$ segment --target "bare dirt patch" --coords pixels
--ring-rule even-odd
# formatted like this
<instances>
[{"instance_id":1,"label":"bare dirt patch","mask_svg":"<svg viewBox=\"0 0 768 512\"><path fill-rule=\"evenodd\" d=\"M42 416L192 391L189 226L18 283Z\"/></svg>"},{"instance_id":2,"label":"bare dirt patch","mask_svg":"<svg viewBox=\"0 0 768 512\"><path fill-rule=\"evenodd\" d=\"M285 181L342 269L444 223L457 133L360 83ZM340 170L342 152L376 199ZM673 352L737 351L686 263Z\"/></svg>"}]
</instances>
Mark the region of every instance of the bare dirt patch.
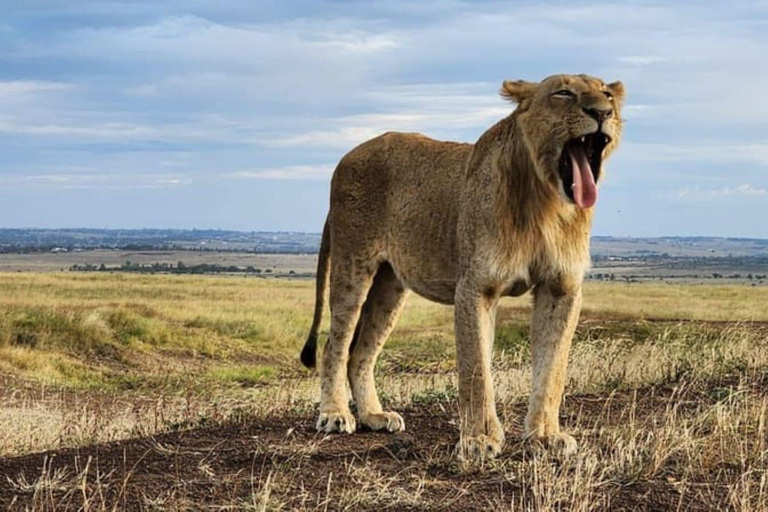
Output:
<instances>
[{"instance_id":1,"label":"bare dirt patch","mask_svg":"<svg viewBox=\"0 0 768 512\"><path fill-rule=\"evenodd\" d=\"M615 434L627 426L661 437L672 410L679 422L693 421L718 404L726 393L765 397L761 381L748 386L734 381L723 381L698 390L686 386L651 388L606 394L567 397L563 413L564 427L579 434L585 457L561 462L530 450L520 439L519 422L508 422L507 443L501 458L482 467L463 467L451 454L458 435L454 401L439 402L403 411L408 427L407 433L393 435L364 431L351 435L322 436L314 431L314 413L291 413L105 444L0 459L0 507L12 509L195 509L227 507L252 509L405 510L441 509L474 510L525 508L554 508L592 510L707 510L732 508L732 488L742 477L743 468L722 464L710 472L693 471L674 449L655 466L641 456L621 470L605 463L601 473L583 468L595 456L606 461L616 459L615 440L632 438ZM505 416L523 418L525 403L504 406ZM686 443L685 438L669 442Z\"/></svg>"}]
</instances>

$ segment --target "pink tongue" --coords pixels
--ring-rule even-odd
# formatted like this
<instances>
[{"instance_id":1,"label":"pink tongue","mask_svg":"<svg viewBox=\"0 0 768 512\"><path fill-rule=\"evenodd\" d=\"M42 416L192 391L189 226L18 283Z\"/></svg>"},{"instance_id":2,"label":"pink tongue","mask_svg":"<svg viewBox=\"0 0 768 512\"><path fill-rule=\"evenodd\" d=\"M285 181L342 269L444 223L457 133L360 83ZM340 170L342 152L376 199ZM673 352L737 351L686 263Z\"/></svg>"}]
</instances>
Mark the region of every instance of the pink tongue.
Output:
<instances>
[{"instance_id":1,"label":"pink tongue","mask_svg":"<svg viewBox=\"0 0 768 512\"><path fill-rule=\"evenodd\" d=\"M573 194L575 202L579 207L584 209L592 207L595 203L597 199L597 190L592 171L585 152L583 145L577 143L568 145L568 152L571 160L573 171Z\"/></svg>"}]
</instances>

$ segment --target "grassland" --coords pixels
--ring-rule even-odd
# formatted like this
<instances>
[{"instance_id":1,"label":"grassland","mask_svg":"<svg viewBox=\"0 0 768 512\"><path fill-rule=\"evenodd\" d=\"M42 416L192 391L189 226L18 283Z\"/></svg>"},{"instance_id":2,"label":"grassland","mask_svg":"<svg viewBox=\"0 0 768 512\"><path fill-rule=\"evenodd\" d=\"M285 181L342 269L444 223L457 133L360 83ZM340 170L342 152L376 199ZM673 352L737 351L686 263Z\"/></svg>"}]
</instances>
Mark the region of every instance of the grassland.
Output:
<instances>
[{"instance_id":1,"label":"grassland","mask_svg":"<svg viewBox=\"0 0 768 512\"><path fill-rule=\"evenodd\" d=\"M377 376L384 401L404 413L408 432L396 436L374 433L325 437L312 431L318 390L316 375L299 367L297 356L310 322L314 288L310 281L233 277L51 273L0 273L0 507L113 509L128 508L160 509L239 508L262 509L435 509L449 503L457 509L717 509L762 510L768 507L768 288L744 286L588 283L585 289L585 307L573 347L562 421L581 443L580 456L561 462L528 450L520 438L529 384L528 322L530 298L506 300L500 306L494 357L499 408L509 439L500 459L481 468L460 466L450 450L457 439L452 309L412 297L382 356Z\"/></svg>"},{"instance_id":2,"label":"grassland","mask_svg":"<svg viewBox=\"0 0 768 512\"><path fill-rule=\"evenodd\" d=\"M66 271L74 265L84 266L91 265L97 267L103 264L110 268L119 267L127 262L140 265L149 265L158 264L175 265L180 261L189 266L204 264L214 264L225 267L234 266L245 268L250 266L277 274L289 274L290 270L298 274L313 273L317 265L317 254L256 254L243 252L178 250L121 250L95 249L89 250L62 252L0 253L0 273L25 272L53 272Z\"/></svg>"}]
</instances>

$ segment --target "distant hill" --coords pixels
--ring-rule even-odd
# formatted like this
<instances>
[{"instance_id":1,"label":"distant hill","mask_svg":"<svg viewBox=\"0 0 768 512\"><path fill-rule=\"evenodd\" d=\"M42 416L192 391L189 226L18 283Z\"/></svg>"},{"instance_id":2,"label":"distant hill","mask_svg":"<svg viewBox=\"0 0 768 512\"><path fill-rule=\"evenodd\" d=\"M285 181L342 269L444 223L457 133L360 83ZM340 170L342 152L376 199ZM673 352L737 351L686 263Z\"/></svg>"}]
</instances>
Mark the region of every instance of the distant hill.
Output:
<instances>
[{"instance_id":1,"label":"distant hill","mask_svg":"<svg viewBox=\"0 0 768 512\"><path fill-rule=\"evenodd\" d=\"M736 257L768 257L768 239L729 238L711 237L696 237L684 236L648 238L614 237L596 236L592 238L591 249L593 256L641 257L659 256L676 258L683 257L715 257L719 258Z\"/></svg>"},{"instance_id":2,"label":"distant hill","mask_svg":"<svg viewBox=\"0 0 768 512\"><path fill-rule=\"evenodd\" d=\"M178 250L250 252L261 253L287 253L291 254L316 253L319 247L320 234L314 233L284 232L246 232L223 230L139 229L108 229L77 228L73 229L0 229L0 252L37 252L103 249L140 250Z\"/></svg>"},{"instance_id":3,"label":"distant hill","mask_svg":"<svg viewBox=\"0 0 768 512\"><path fill-rule=\"evenodd\" d=\"M76 228L72 229L0 229L0 253L55 252L100 249L143 250L181 250L262 253L313 254L319 250L320 233L286 232L248 232L224 230L138 229L113 229ZM619 257L624 258L687 258L768 257L768 239L758 239L678 236L674 237L643 238L594 236L592 240L592 255L597 258Z\"/></svg>"}]
</instances>

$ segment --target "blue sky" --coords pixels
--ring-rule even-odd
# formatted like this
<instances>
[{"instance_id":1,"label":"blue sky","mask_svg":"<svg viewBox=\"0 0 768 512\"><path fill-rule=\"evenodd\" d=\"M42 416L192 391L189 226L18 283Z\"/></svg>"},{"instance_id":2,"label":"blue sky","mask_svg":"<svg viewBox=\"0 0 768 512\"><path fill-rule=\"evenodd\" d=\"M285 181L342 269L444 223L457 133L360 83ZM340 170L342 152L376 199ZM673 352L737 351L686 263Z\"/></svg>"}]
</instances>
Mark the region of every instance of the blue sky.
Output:
<instances>
[{"instance_id":1,"label":"blue sky","mask_svg":"<svg viewBox=\"0 0 768 512\"><path fill-rule=\"evenodd\" d=\"M764 2L526 2L403 0L366 1L231 1L227 0L129 1L2 1L0 8L0 227L158 227L320 231L327 208L330 175L337 160L356 144L387 130L417 131L436 138L471 141L513 108L496 94L503 79L537 80L554 73L589 73L610 81L621 79L628 90L624 142L609 163L597 207L594 234L625 236L694 235L768 237L768 4Z\"/></svg>"}]
</instances>

